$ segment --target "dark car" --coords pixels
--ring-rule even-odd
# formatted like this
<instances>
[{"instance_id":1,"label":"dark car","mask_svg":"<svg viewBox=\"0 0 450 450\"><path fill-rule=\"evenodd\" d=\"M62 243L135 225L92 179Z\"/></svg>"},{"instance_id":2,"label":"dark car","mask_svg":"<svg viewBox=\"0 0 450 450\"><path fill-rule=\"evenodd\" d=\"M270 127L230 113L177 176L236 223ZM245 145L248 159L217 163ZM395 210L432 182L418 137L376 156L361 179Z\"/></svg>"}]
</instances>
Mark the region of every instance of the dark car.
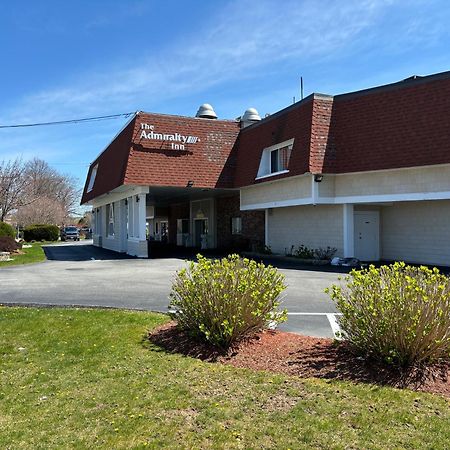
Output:
<instances>
[{"instance_id":1,"label":"dark car","mask_svg":"<svg viewBox=\"0 0 450 450\"><path fill-rule=\"evenodd\" d=\"M80 235L77 227L73 226L67 226L69 227L64 227L61 231L61 241L65 241L71 239L75 241L79 241L80 239Z\"/></svg>"}]
</instances>

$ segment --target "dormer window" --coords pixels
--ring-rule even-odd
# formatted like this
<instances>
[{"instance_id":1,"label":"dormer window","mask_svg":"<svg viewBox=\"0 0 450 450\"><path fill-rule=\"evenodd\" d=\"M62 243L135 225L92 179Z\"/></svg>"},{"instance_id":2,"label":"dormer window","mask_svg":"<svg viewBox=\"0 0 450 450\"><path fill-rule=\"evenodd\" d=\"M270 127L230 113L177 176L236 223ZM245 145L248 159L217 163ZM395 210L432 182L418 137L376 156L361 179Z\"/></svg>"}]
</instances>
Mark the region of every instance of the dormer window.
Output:
<instances>
[{"instance_id":1,"label":"dormer window","mask_svg":"<svg viewBox=\"0 0 450 450\"><path fill-rule=\"evenodd\" d=\"M264 149L262 155L258 172L257 179L276 175L289 172L288 167L294 140L295 139L291 139Z\"/></svg>"},{"instance_id":2,"label":"dormer window","mask_svg":"<svg viewBox=\"0 0 450 450\"><path fill-rule=\"evenodd\" d=\"M97 173L98 168L98 164L96 164L93 168L91 172L91 173L88 186L87 188L87 192L91 192L94 186L95 181Z\"/></svg>"}]
</instances>

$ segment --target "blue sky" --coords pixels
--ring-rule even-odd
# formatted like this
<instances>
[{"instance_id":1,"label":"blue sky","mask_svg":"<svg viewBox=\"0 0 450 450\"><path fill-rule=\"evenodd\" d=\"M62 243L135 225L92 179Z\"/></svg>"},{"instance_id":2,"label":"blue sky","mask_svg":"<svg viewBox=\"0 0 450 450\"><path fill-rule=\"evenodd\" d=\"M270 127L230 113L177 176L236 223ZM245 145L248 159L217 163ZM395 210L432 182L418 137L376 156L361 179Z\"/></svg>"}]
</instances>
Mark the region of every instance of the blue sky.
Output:
<instances>
[{"instance_id":1,"label":"blue sky","mask_svg":"<svg viewBox=\"0 0 450 450\"><path fill-rule=\"evenodd\" d=\"M220 118L236 118L248 107L256 107L261 115L274 112L292 103L293 96L299 97L299 77L304 76L305 95L315 92L335 94L397 81L413 74L423 75L450 70L450 5L444 0L381 1L377 0L305 1L173 1L107 0L67 2L45 0L2 3L0 14L0 125L70 119L140 110L192 116L204 101L212 104ZM83 184L88 165L123 126L125 118L84 124L16 129L0 129L0 160L21 156L25 159L39 156L59 170L72 174Z\"/></svg>"}]
</instances>

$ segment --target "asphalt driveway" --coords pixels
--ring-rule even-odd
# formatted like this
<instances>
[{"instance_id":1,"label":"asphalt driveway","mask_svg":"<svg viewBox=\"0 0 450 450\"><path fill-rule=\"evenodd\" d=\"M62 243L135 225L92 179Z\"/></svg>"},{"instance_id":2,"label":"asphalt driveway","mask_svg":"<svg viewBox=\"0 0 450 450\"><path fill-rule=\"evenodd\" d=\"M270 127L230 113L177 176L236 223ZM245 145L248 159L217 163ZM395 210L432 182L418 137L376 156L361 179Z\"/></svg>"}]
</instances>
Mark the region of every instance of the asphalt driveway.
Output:
<instances>
[{"instance_id":1,"label":"asphalt driveway","mask_svg":"<svg viewBox=\"0 0 450 450\"><path fill-rule=\"evenodd\" d=\"M67 305L113 307L167 312L171 282L176 271L185 265L183 259L174 258L154 259L138 259L94 247L91 240L82 242L59 244L45 247L48 261L30 265L5 267L0 269L0 303ZM279 328L314 336L332 337L336 310L329 298L323 291L327 287L336 282L339 274L318 270L306 270L279 268L285 274L288 287L285 293L283 305L288 309L289 315L288 321Z\"/></svg>"}]
</instances>

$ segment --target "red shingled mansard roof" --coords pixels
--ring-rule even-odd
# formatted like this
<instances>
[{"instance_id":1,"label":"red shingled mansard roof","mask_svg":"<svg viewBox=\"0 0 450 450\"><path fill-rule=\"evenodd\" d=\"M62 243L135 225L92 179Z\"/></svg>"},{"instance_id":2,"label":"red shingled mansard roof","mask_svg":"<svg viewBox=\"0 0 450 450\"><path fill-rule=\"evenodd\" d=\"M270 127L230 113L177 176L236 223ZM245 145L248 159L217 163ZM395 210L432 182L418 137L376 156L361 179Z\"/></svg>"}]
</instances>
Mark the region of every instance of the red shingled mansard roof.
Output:
<instances>
[{"instance_id":1,"label":"red shingled mansard roof","mask_svg":"<svg viewBox=\"0 0 450 450\"><path fill-rule=\"evenodd\" d=\"M82 199L82 204L122 185L168 186L185 187L188 181L193 181L195 187L208 188L233 188L234 161L235 157L234 152L236 139L239 132L239 123L235 121L207 119L147 113L137 113L137 114L113 141L91 165L88 175ZM171 142L166 140L148 139L142 136L142 131L151 132L147 129L142 129L141 123L153 128L153 133L166 134L177 134L184 137L192 136L191 142L184 143L184 150L172 149L172 142L175 146L183 143L179 140ZM92 169L98 165L97 174L92 191L86 192Z\"/></svg>"},{"instance_id":2,"label":"red shingled mansard roof","mask_svg":"<svg viewBox=\"0 0 450 450\"><path fill-rule=\"evenodd\" d=\"M83 194L82 204L123 184L153 186L185 186L189 180L197 187L216 188L242 187L268 180L255 180L264 148L294 138L294 143L289 166L289 172L269 179L289 177L309 172L335 174L450 163L450 71L424 77L415 77L396 83L352 93L334 96L314 94L242 130L238 122L144 113L138 113L101 155L93 162L89 171L86 187L93 167L98 164L98 171L93 191ZM178 133L199 138L196 143L187 143L184 151L171 149L171 142L141 139L141 123L153 124L155 133Z\"/></svg>"}]
</instances>

